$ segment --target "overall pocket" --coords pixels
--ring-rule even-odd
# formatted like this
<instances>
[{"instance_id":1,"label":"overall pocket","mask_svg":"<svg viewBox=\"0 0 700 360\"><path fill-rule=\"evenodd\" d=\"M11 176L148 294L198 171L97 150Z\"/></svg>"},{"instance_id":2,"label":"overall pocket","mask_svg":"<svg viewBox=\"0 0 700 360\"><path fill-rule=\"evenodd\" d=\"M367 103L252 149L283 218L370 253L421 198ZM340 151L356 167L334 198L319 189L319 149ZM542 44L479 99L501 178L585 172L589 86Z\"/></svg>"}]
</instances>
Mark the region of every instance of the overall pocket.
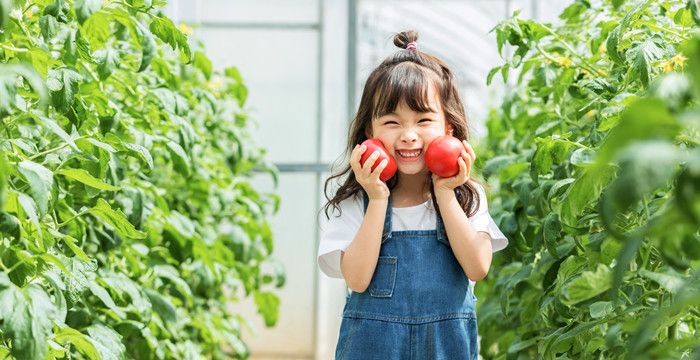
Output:
<instances>
[{"instance_id":1,"label":"overall pocket","mask_svg":"<svg viewBox=\"0 0 700 360\"><path fill-rule=\"evenodd\" d=\"M396 277L397 261L397 257L391 256L379 256L376 268L369 286L369 292L372 297L392 297Z\"/></svg>"}]
</instances>

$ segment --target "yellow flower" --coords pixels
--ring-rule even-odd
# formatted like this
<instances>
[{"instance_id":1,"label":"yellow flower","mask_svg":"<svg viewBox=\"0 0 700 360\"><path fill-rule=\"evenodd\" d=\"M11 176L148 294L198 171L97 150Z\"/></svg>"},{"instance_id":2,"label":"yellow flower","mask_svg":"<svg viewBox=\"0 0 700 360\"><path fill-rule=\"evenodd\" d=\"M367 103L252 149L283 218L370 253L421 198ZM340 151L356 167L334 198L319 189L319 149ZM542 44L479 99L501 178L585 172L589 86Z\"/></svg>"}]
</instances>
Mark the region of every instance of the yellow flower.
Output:
<instances>
[{"instance_id":1,"label":"yellow flower","mask_svg":"<svg viewBox=\"0 0 700 360\"><path fill-rule=\"evenodd\" d=\"M687 59L683 54L679 53L680 54L675 55L670 61L677 65L681 67L683 67Z\"/></svg>"},{"instance_id":2,"label":"yellow flower","mask_svg":"<svg viewBox=\"0 0 700 360\"><path fill-rule=\"evenodd\" d=\"M674 64L673 60L668 60L670 61L663 62L660 66L665 74L673 71L674 69Z\"/></svg>"},{"instance_id":3,"label":"yellow flower","mask_svg":"<svg viewBox=\"0 0 700 360\"><path fill-rule=\"evenodd\" d=\"M190 27L185 23L180 23L179 28L183 33L189 36L191 36L193 32L191 27Z\"/></svg>"},{"instance_id":4,"label":"yellow flower","mask_svg":"<svg viewBox=\"0 0 700 360\"><path fill-rule=\"evenodd\" d=\"M33 16L33 12L31 10L27 10L26 13L27 18L32 18Z\"/></svg>"},{"instance_id":5,"label":"yellow flower","mask_svg":"<svg viewBox=\"0 0 700 360\"><path fill-rule=\"evenodd\" d=\"M221 78L219 77L215 77L213 78L205 84L212 90L218 90L222 88L223 84L223 82Z\"/></svg>"},{"instance_id":6,"label":"yellow flower","mask_svg":"<svg viewBox=\"0 0 700 360\"><path fill-rule=\"evenodd\" d=\"M605 42L602 42L599 47L598 51L603 54L607 52L607 47Z\"/></svg>"},{"instance_id":7,"label":"yellow flower","mask_svg":"<svg viewBox=\"0 0 700 360\"><path fill-rule=\"evenodd\" d=\"M559 56L555 58L557 63L558 64L560 65L568 68L572 64L572 60L569 57L565 56Z\"/></svg>"}]
</instances>

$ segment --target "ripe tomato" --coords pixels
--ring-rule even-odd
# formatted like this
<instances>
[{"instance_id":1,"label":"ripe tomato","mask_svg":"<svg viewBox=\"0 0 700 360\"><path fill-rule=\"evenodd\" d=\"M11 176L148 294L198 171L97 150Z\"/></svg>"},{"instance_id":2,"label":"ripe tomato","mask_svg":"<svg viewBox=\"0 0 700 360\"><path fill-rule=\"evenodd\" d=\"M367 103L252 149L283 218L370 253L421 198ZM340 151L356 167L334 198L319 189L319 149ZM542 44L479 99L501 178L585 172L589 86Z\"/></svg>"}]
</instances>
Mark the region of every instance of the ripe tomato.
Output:
<instances>
[{"instance_id":1,"label":"ripe tomato","mask_svg":"<svg viewBox=\"0 0 700 360\"><path fill-rule=\"evenodd\" d=\"M464 147L461 141L450 135L446 135L434 139L429 145L425 154L425 161L428 168L431 172L441 177L451 177L457 175L459 172L459 165L458 160Z\"/></svg>"},{"instance_id":2,"label":"ripe tomato","mask_svg":"<svg viewBox=\"0 0 700 360\"><path fill-rule=\"evenodd\" d=\"M379 139L372 138L366 140L361 144L367 147L365 151L361 156L360 163L363 166L368 157L375 151L379 151L380 154L371 169L374 170L382 160L387 159L388 163L380 175L381 181L386 181L392 177L393 177L397 170L397 166L395 158L390 155Z\"/></svg>"}]
</instances>

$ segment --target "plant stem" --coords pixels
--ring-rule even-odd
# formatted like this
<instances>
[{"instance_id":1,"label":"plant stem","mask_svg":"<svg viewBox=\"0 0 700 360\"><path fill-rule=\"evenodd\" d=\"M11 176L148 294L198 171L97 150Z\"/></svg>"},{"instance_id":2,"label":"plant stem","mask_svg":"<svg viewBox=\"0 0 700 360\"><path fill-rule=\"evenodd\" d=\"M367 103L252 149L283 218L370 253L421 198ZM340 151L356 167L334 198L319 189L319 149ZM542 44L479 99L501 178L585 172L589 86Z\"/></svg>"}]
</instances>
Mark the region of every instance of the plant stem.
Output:
<instances>
[{"instance_id":1,"label":"plant stem","mask_svg":"<svg viewBox=\"0 0 700 360\"><path fill-rule=\"evenodd\" d=\"M81 216L89 212L89 208L88 210L81 211L81 212L75 215L63 222L58 224L58 228L60 228L64 226L76 218Z\"/></svg>"}]
</instances>

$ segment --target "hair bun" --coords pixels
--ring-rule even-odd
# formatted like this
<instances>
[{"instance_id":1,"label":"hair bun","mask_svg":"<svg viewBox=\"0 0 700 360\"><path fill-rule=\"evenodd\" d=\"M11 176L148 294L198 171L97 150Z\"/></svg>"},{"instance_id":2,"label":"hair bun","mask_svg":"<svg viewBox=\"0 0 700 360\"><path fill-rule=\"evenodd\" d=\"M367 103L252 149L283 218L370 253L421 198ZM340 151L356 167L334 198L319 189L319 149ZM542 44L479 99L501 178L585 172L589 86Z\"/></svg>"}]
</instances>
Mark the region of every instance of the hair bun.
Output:
<instances>
[{"instance_id":1,"label":"hair bun","mask_svg":"<svg viewBox=\"0 0 700 360\"><path fill-rule=\"evenodd\" d=\"M393 42L396 46L402 49L406 49L409 43L418 41L418 32L411 30L403 31L395 34Z\"/></svg>"}]
</instances>

